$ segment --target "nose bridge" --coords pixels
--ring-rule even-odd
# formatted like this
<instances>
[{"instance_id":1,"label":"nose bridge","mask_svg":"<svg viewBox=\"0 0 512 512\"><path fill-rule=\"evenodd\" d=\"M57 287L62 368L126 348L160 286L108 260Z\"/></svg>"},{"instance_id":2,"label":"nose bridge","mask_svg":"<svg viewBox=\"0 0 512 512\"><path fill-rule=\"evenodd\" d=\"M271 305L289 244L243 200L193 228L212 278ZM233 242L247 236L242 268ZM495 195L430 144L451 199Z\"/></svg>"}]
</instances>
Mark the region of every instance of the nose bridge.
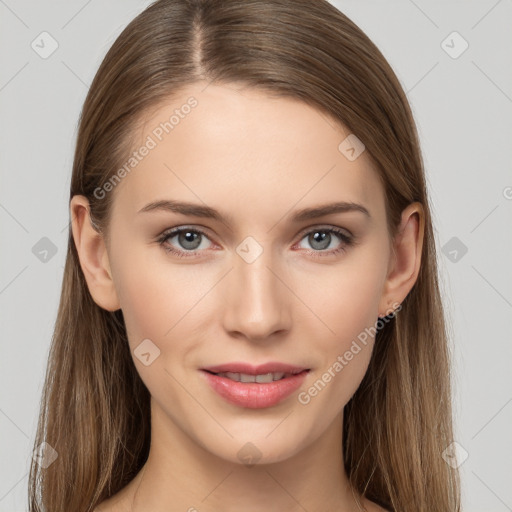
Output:
<instances>
[{"instance_id":1,"label":"nose bridge","mask_svg":"<svg viewBox=\"0 0 512 512\"><path fill-rule=\"evenodd\" d=\"M289 310L288 312L289 301L286 295L286 288L276 276L280 271L275 269L276 263L270 248L265 248L252 237L247 237L238 247L234 255L233 270L230 274L228 291L225 306L225 329L232 332L236 331L243 334L249 338L266 338L276 331L288 328Z\"/></svg>"}]
</instances>

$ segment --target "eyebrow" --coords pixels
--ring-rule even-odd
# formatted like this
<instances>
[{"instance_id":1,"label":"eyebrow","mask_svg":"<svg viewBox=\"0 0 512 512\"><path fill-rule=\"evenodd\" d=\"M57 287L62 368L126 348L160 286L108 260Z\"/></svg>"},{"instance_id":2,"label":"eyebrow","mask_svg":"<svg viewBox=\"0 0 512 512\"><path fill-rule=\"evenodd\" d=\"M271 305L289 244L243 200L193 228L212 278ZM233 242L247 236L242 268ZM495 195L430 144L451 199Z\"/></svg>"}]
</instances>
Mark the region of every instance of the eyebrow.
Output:
<instances>
[{"instance_id":1,"label":"eyebrow","mask_svg":"<svg viewBox=\"0 0 512 512\"><path fill-rule=\"evenodd\" d=\"M232 216L224 215L209 206L173 200L160 200L149 203L139 210L138 213L160 211L169 211L180 214L198 217L209 218L225 223L229 225L233 220ZM301 222L333 214L351 212L358 212L363 213L366 217L371 218L369 211L362 205L357 203L343 201L297 210L292 216L291 221L295 223Z\"/></svg>"}]
</instances>

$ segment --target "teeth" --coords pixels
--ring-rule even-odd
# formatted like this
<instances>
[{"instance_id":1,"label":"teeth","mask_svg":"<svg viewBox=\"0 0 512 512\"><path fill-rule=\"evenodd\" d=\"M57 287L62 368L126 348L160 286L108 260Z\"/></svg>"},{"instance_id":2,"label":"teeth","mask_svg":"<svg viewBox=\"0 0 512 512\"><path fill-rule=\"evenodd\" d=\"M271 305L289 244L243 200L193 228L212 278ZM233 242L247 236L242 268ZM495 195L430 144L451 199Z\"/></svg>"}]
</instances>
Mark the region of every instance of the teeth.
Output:
<instances>
[{"instance_id":1,"label":"teeth","mask_svg":"<svg viewBox=\"0 0 512 512\"><path fill-rule=\"evenodd\" d=\"M232 380L244 383L268 383L282 379L286 374L283 372L277 372L258 375L251 375L240 373L226 372L216 374L220 376L226 377Z\"/></svg>"}]
</instances>

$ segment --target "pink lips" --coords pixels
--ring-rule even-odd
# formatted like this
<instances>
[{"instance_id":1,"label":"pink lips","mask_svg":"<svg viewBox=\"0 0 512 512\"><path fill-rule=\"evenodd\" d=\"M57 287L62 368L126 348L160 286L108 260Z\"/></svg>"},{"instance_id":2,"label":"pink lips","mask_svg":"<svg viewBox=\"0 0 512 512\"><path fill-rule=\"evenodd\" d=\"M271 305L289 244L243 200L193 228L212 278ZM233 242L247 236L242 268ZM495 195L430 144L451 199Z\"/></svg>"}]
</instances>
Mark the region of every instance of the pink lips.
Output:
<instances>
[{"instance_id":1,"label":"pink lips","mask_svg":"<svg viewBox=\"0 0 512 512\"><path fill-rule=\"evenodd\" d=\"M201 370L211 388L228 402L241 407L256 409L270 407L277 404L289 396L302 385L309 369L282 363L273 362L255 366L245 363L231 363L209 367ZM280 372L286 373L283 379L267 383L248 383L238 382L223 376L214 374L223 372L242 373L253 375Z\"/></svg>"}]
</instances>

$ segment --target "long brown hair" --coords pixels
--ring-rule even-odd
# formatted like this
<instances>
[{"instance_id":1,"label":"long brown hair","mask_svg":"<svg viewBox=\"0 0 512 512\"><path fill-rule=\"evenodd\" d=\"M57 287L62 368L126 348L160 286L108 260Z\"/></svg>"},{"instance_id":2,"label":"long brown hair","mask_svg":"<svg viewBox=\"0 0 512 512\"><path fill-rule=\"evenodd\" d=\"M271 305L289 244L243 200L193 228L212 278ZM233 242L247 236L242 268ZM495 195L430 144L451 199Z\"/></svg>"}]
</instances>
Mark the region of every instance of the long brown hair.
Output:
<instances>
[{"instance_id":1,"label":"long brown hair","mask_svg":"<svg viewBox=\"0 0 512 512\"><path fill-rule=\"evenodd\" d=\"M345 407L343 434L344 464L351 483L358 492L382 506L396 512L460 511L460 476L441 456L453 439L449 346L438 282L437 257L420 146L411 110L399 81L380 51L352 21L325 0L158 0L142 12L122 32L104 58L90 88L81 113L72 173L70 198L79 193L89 199L91 216L100 231L107 232L113 193L100 198L93 192L104 185L127 159L142 117L185 86L199 80L218 83L242 83L275 95L303 100L345 126L363 142L384 184L389 235L395 235L402 209L416 200L424 205L425 225L421 267L417 281L401 306L401 311L378 332L368 370L359 388ZM89 511L124 487L137 474L148 457L150 441L150 397L133 364L121 309L112 313L99 307L90 296L70 230L60 303L48 363L34 448L46 442L58 455L47 468L34 461L29 474L29 511L67 512Z\"/></svg>"}]
</instances>

